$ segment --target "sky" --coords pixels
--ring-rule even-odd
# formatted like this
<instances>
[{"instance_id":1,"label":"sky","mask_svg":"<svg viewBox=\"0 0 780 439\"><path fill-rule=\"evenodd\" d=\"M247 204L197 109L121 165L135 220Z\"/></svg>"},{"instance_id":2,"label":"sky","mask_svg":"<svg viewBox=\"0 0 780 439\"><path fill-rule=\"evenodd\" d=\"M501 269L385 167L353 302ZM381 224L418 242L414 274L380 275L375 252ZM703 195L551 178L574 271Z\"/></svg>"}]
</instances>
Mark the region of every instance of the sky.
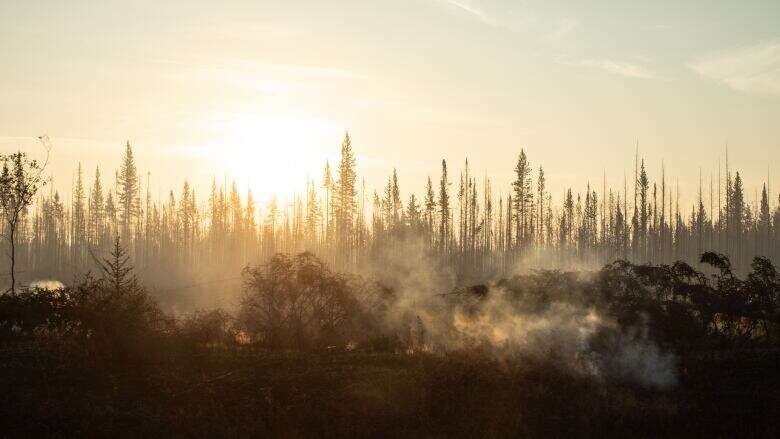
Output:
<instances>
[{"instance_id":1,"label":"sky","mask_svg":"<svg viewBox=\"0 0 780 439\"><path fill-rule=\"evenodd\" d=\"M35 136L47 133L53 146L49 169L59 190L66 194L79 161L89 183L98 164L109 187L126 141L132 142L138 166L158 196L188 179L204 199L212 178L234 178L261 199L302 189L307 176L320 180L325 159L336 162L344 132L348 129L368 191L381 186L397 167L403 195L422 192L428 174L436 181L442 158L457 173L466 157L477 176L491 175L494 189L508 192L515 160L523 147L533 167L544 166L548 185L557 201L568 186L582 192L587 184L622 187L625 173L631 182L637 144L652 180L660 178L662 162L668 177L690 201L702 174L706 188L728 149L730 167L743 173L749 202L767 177L775 199L780 187L780 1L636 1L380 0L142 1L0 1L0 154L23 149L36 158L44 151Z\"/></svg>"}]
</instances>

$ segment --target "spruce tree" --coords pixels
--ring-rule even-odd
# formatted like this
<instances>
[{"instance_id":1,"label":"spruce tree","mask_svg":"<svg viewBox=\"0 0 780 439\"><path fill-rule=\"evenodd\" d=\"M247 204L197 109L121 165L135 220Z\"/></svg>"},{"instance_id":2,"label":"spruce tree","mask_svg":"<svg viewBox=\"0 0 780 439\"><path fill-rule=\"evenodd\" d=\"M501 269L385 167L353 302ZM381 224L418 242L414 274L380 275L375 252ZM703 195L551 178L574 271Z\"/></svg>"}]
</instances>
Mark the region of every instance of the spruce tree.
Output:
<instances>
[{"instance_id":1,"label":"spruce tree","mask_svg":"<svg viewBox=\"0 0 780 439\"><path fill-rule=\"evenodd\" d=\"M433 188L432 183L430 176L428 176L426 186L426 193L424 202L425 210L425 219L426 223L427 231L430 240L433 240L433 235L435 216L436 202Z\"/></svg>"},{"instance_id":2,"label":"spruce tree","mask_svg":"<svg viewBox=\"0 0 780 439\"><path fill-rule=\"evenodd\" d=\"M515 237L518 248L526 244L527 234L527 229L529 222L529 209L533 196L531 188L531 168L523 149L522 148L515 168L516 180L512 183L514 194L513 198L515 215Z\"/></svg>"},{"instance_id":3,"label":"spruce tree","mask_svg":"<svg viewBox=\"0 0 780 439\"><path fill-rule=\"evenodd\" d=\"M393 169L392 180L391 194L392 198L392 217L394 224L398 224L399 221L402 214L403 209L398 181L397 173L395 168Z\"/></svg>"},{"instance_id":4,"label":"spruce tree","mask_svg":"<svg viewBox=\"0 0 780 439\"><path fill-rule=\"evenodd\" d=\"M545 187L546 183L544 171L541 165L539 168L537 183L538 205L539 212L538 231L537 235L541 241L544 236L544 223L542 219L544 215L544 205Z\"/></svg>"},{"instance_id":5,"label":"spruce tree","mask_svg":"<svg viewBox=\"0 0 780 439\"><path fill-rule=\"evenodd\" d=\"M111 190L109 190L106 197L106 205L105 210L106 220L108 224L109 228L108 232L110 235L114 235L118 234L118 217L116 204L114 200L113 194Z\"/></svg>"},{"instance_id":6,"label":"spruce tree","mask_svg":"<svg viewBox=\"0 0 780 439\"><path fill-rule=\"evenodd\" d=\"M566 193L563 206L564 212L563 216L565 220L564 222L565 226L564 233L565 245L570 246L573 238L572 234L574 229L574 206L573 195L571 189L569 188Z\"/></svg>"},{"instance_id":7,"label":"spruce tree","mask_svg":"<svg viewBox=\"0 0 780 439\"><path fill-rule=\"evenodd\" d=\"M246 201L246 205L244 211L245 218L244 221L244 231L250 242L254 242L256 237L257 227L255 215L256 215L255 208L255 203L251 188L248 188L247 191Z\"/></svg>"},{"instance_id":8,"label":"spruce tree","mask_svg":"<svg viewBox=\"0 0 780 439\"><path fill-rule=\"evenodd\" d=\"M639 230L637 234L637 238L638 242L636 243L641 260L644 262L647 256L646 249L646 243L648 224L648 198L649 180L645 168L644 159L642 159L638 181L639 189L639 219L638 224Z\"/></svg>"},{"instance_id":9,"label":"spruce tree","mask_svg":"<svg viewBox=\"0 0 780 439\"><path fill-rule=\"evenodd\" d=\"M446 252L448 248L448 243L450 227L450 215L449 192L449 182L447 172L447 167L446 160L442 160L442 168L439 186L439 197L438 201L440 218L439 237L439 248L441 252Z\"/></svg>"},{"instance_id":10,"label":"spruce tree","mask_svg":"<svg viewBox=\"0 0 780 439\"><path fill-rule=\"evenodd\" d=\"M137 280L135 276L131 275L133 268L130 263L130 259L125 250L120 243L120 237L116 236L114 242L109 258L105 258L99 264L104 276L113 293L118 295L122 295L135 290L137 286Z\"/></svg>"},{"instance_id":11,"label":"spruce tree","mask_svg":"<svg viewBox=\"0 0 780 439\"><path fill-rule=\"evenodd\" d=\"M316 243L317 231L317 224L319 220L319 214L320 216L319 207L317 201L317 193L313 182L309 182L307 185L307 201L305 225L307 240L312 244Z\"/></svg>"},{"instance_id":12,"label":"spruce tree","mask_svg":"<svg viewBox=\"0 0 780 439\"><path fill-rule=\"evenodd\" d=\"M743 230L745 211L745 206L743 186L741 177L739 172L737 172L733 180L729 203L730 212L730 216L729 220L731 228L733 239L738 240Z\"/></svg>"},{"instance_id":13,"label":"spruce tree","mask_svg":"<svg viewBox=\"0 0 780 439\"><path fill-rule=\"evenodd\" d=\"M91 245L96 246L100 246L103 234L104 212L104 199L99 167L96 166L94 182L90 193L89 202L89 240Z\"/></svg>"},{"instance_id":14,"label":"spruce tree","mask_svg":"<svg viewBox=\"0 0 780 439\"><path fill-rule=\"evenodd\" d=\"M77 174L72 196L71 228L73 251L73 263L78 267L82 266L84 254L86 238L86 224L85 197L83 184L81 162L78 166Z\"/></svg>"},{"instance_id":15,"label":"spruce tree","mask_svg":"<svg viewBox=\"0 0 780 439\"><path fill-rule=\"evenodd\" d=\"M766 184L763 184L758 217L758 234L757 239L760 244L760 253L765 256L770 256L770 251L772 247L771 232L771 221Z\"/></svg>"},{"instance_id":16,"label":"spruce tree","mask_svg":"<svg viewBox=\"0 0 780 439\"><path fill-rule=\"evenodd\" d=\"M420 205L418 203L415 195L411 194L407 205L406 212L406 222L408 227L413 231L418 231L422 222L421 217Z\"/></svg>"},{"instance_id":17,"label":"spruce tree","mask_svg":"<svg viewBox=\"0 0 780 439\"><path fill-rule=\"evenodd\" d=\"M334 196L334 214L336 221L336 228L337 238L341 244L342 248L347 247L351 241L352 224L356 207L356 183L355 158L352 150L351 141L348 133L346 133L341 148L341 157L338 169L338 178L336 182L336 190Z\"/></svg>"},{"instance_id":18,"label":"spruce tree","mask_svg":"<svg viewBox=\"0 0 780 439\"><path fill-rule=\"evenodd\" d=\"M128 140L126 144L125 152L119 172L117 176L117 195L119 206L118 206L121 217L121 226L122 236L129 238L135 219L138 217L140 209L139 188L139 180L131 146Z\"/></svg>"}]
</instances>

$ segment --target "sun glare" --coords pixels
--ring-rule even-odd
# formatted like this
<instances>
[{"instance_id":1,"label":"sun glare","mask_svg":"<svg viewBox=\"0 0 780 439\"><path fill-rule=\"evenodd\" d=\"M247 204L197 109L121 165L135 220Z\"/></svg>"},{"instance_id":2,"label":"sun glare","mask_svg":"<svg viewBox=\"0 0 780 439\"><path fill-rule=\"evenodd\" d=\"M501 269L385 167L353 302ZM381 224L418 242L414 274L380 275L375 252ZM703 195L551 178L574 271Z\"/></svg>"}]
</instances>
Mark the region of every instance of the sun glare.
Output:
<instances>
[{"instance_id":1,"label":"sun glare","mask_svg":"<svg viewBox=\"0 0 780 439\"><path fill-rule=\"evenodd\" d=\"M337 144L338 140L337 132L332 125L320 120L302 117L279 117L251 116L234 119L226 129L226 149L223 160L229 178L234 178L242 188L250 187L256 197L262 200L274 195L286 199L304 188L306 177L318 175L326 156L324 146L328 141L328 136L332 137L331 143Z\"/></svg>"}]
</instances>

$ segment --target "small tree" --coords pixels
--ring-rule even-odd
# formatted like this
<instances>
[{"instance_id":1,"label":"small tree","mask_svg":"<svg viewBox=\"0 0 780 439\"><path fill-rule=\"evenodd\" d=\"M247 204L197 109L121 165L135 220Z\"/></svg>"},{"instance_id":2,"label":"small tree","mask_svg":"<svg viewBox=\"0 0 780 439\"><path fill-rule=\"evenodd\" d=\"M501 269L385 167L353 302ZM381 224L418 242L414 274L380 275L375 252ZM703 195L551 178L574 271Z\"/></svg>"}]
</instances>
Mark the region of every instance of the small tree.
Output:
<instances>
[{"instance_id":1,"label":"small tree","mask_svg":"<svg viewBox=\"0 0 780 439\"><path fill-rule=\"evenodd\" d=\"M13 295L16 285L15 271L16 259L16 235L21 215L31 203L39 188L45 184L42 177L42 173L45 165L41 165L35 160L30 160L24 152L18 152L13 154L0 156L0 162L2 162L2 171L0 171L0 206L6 227L4 237L9 241L10 247L9 255L10 263L10 283L9 290Z\"/></svg>"},{"instance_id":2,"label":"small tree","mask_svg":"<svg viewBox=\"0 0 780 439\"><path fill-rule=\"evenodd\" d=\"M251 336L269 348L318 348L345 342L347 328L356 315L357 309L349 277L331 272L326 265L310 253L306 252L293 257L283 254L277 254L264 265L244 268L245 291L241 302L239 321Z\"/></svg>"},{"instance_id":3,"label":"small tree","mask_svg":"<svg viewBox=\"0 0 780 439\"><path fill-rule=\"evenodd\" d=\"M121 245L119 236L117 235L109 258L104 258L103 261L98 261L100 268L104 275L106 281L116 294L120 294L130 289L137 289L137 279L132 275L133 267L130 263L129 257L124 249Z\"/></svg>"}]
</instances>

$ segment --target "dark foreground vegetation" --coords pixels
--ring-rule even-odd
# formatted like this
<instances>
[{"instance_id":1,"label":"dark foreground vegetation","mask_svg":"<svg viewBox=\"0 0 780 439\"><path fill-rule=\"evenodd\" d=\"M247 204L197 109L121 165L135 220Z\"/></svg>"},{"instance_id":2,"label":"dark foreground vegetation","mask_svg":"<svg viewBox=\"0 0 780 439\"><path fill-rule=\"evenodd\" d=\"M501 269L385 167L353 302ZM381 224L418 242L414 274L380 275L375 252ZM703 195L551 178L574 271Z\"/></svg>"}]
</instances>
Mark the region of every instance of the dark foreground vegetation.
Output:
<instances>
[{"instance_id":1,"label":"dark foreground vegetation","mask_svg":"<svg viewBox=\"0 0 780 439\"><path fill-rule=\"evenodd\" d=\"M771 263L757 257L747 278L735 278L725 257L706 252L701 259L715 268L716 275L704 275L684 263L652 267L617 261L594 273L537 272L432 297L448 315L457 310L476 317L500 290L506 296L502 306L527 319L549 314L558 302L597 312L613 323L596 331L576 353L573 364L559 353L561 332L552 329L547 343L510 345L511 339L497 343L477 335L450 337L444 334L470 332L461 326L434 329L435 320L421 309L399 307L399 292L392 287L330 271L312 255L276 256L268 264L245 270L245 295L236 313L214 310L173 317L160 310L148 292L134 279L119 245L103 264L103 274L58 290L28 289L0 296L0 415L3 437L69 436L319 436L326 435L449 436L777 436L780 411L780 279ZM652 385L608 370L609 342L640 328L660 351L674 357L671 383ZM584 364L599 364L598 374Z\"/></svg>"}]
</instances>

